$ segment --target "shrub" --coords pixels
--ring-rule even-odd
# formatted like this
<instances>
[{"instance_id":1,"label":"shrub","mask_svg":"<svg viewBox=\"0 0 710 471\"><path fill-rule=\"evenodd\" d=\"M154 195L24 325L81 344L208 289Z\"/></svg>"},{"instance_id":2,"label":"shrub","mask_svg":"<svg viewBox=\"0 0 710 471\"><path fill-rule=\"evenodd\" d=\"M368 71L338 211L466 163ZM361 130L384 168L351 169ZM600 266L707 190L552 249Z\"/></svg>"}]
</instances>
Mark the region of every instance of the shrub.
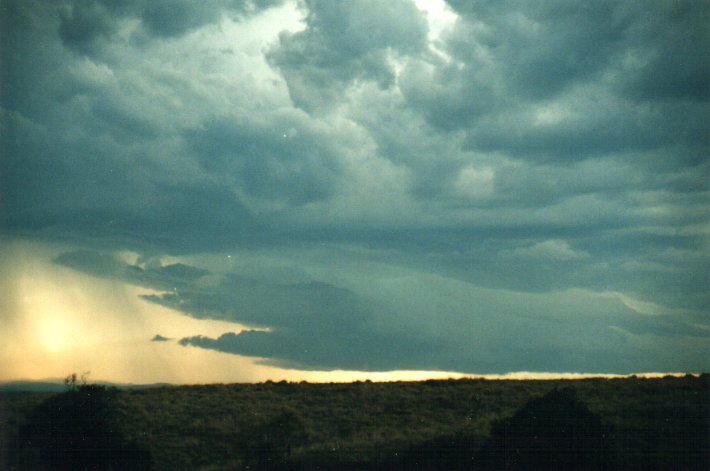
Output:
<instances>
[{"instance_id":1,"label":"shrub","mask_svg":"<svg viewBox=\"0 0 710 471\"><path fill-rule=\"evenodd\" d=\"M115 400L118 390L98 385L77 384L75 376L70 376L66 382L68 388L66 392L50 397L35 408L20 432L20 444L23 449L22 468L64 471L97 470L141 470L150 469L150 455L134 444L128 443L119 433L116 419Z\"/></svg>"},{"instance_id":2,"label":"shrub","mask_svg":"<svg viewBox=\"0 0 710 471\"><path fill-rule=\"evenodd\" d=\"M481 461L490 469L573 469L577 470L606 469L613 464L609 439L599 416L591 412L583 403L579 402L574 391L570 389L555 389L542 397L530 400L511 417L494 423L491 430L490 438L482 450Z\"/></svg>"}]
</instances>

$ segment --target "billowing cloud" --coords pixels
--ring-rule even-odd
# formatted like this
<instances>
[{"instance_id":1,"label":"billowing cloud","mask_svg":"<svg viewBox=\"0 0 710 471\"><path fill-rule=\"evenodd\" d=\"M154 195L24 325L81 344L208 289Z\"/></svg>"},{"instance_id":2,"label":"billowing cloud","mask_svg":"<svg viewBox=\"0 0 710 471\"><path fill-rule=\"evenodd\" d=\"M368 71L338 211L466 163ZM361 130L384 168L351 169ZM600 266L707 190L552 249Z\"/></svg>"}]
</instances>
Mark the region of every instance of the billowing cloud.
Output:
<instances>
[{"instance_id":1,"label":"billowing cloud","mask_svg":"<svg viewBox=\"0 0 710 471\"><path fill-rule=\"evenodd\" d=\"M705 7L693 2L650 6L645 2L603 2L590 6L580 2L549 2L544 5L528 5L518 2L452 2L451 6L461 15L446 37L448 60L436 65L421 59L411 62L402 75L402 90L425 113L431 123L445 129L461 129L467 133L466 147L482 151L504 151L516 156L543 159L575 160L601 154L666 147L707 145L707 135L702 131L704 118L707 114L707 86L702 78L709 65L695 53L695 45L709 42L708 33L696 23L709 15ZM668 118L684 115L680 121Z\"/></svg>"},{"instance_id":2,"label":"billowing cloud","mask_svg":"<svg viewBox=\"0 0 710 471\"><path fill-rule=\"evenodd\" d=\"M59 36L66 46L84 54L96 53L108 45L100 43L120 39L125 34L128 23L138 24L138 28L133 30L133 39L137 41L147 40L145 36L166 39L182 36L200 27L220 21L222 15L241 17L257 14L264 9L279 5L282 0L207 0L198 5L186 0L159 0L155 1L133 0L122 2L116 2L109 0L66 1L57 6L60 20L58 30Z\"/></svg>"},{"instance_id":3,"label":"billowing cloud","mask_svg":"<svg viewBox=\"0 0 710 471\"><path fill-rule=\"evenodd\" d=\"M327 110L337 106L349 85L356 81L371 81L385 89L395 84L395 57L399 54L415 54L425 50L427 26L422 14L411 1L397 0L385 3L369 0L360 0L342 3L315 0L305 2L306 12L306 30L291 34L285 33L280 35L279 47L271 51L269 57L284 75L294 104L308 111Z\"/></svg>"},{"instance_id":4,"label":"billowing cloud","mask_svg":"<svg viewBox=\"0 0 710 471\"><path fill-rule=\"evenodd\" d=\"M709 215L708 58L698 52L708 41L708 6L702 2L521 2L214 0L207 1L3 0L0 21L0 225L1 237L65 243L76 249L56 258L59 265L156 291L145 299L196 317L239 321L251 328L242 332L196 332L182 343L309 368L433 368L496 372L538 369L615 370L707 368L698 356L708 320Z\"/></svg>"}]
</instances>

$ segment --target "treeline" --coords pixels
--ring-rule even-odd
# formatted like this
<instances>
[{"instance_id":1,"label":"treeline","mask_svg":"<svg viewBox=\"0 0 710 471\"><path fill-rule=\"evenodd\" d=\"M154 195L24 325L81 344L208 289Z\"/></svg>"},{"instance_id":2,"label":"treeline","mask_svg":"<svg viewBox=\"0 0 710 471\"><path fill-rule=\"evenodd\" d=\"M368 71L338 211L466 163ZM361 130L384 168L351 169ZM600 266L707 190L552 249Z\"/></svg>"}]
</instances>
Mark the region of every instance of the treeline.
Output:
<instances>
[{"instance_id":1,"label":"treeline","mask_svg":"<svg viewBox=\"0 0 710 471\"><path fill-rule=\"evenodd\" d=\"M15 470L220 470L225 469L322 470L591 469L710 469L710 376L686 377L527 381L455 380L387 383L360 382L344 384L274 383L169 387L139 390L121 390L69 380L62 394L0 394L0 404L6 415L0 467Z\"/></svg>"}]
</instances>

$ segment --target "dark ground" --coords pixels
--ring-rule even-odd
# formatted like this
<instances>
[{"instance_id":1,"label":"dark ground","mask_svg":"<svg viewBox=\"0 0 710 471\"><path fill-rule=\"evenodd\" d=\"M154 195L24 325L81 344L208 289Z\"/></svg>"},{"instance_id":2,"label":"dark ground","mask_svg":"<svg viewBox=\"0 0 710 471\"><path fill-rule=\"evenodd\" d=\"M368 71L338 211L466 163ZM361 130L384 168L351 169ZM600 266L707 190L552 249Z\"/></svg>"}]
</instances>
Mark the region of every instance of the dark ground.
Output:
<instances>
[{"instance_id":1,"label":"dark ground","mask_svg":"<svg viewBox=\"0 0 710 471\"><path fill-rule=\"evenodd\" d=\"M274 383L164 387L118 390L103 386L81 386L63 393L0 393L0 469L141 469L167 470L274 469L421 469L710 469L710 375L686 377L525 381L509 380L461 380L381 383L361 382L342 384Z\"/></svg>"}]
</instances>

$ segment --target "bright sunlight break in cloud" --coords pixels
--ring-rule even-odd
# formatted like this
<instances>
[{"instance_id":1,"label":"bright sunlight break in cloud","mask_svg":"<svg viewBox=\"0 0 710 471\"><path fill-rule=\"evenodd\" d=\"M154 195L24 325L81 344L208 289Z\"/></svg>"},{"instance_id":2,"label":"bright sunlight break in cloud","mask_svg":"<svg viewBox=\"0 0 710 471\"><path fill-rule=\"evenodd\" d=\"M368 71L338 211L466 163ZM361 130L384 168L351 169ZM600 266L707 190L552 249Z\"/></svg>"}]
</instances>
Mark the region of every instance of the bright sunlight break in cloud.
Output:
<instances>
[{"instance_id":1,"label":"bright sunlight break in cloud","mask_svg":"<svg viewBox=\"0 0 710 471\"><path fill-rule=\"evenodd\" d=\"M705 1L497 2L445 0L348 1L302 0L130 0L0 0L0 380L55 378L90 370L94 379L133 383L426 378L468 374L525 375L707 371L710 366L710 132L710 58L701 52L710 44L710 9Z\"/></svg>"}]
</instances>

